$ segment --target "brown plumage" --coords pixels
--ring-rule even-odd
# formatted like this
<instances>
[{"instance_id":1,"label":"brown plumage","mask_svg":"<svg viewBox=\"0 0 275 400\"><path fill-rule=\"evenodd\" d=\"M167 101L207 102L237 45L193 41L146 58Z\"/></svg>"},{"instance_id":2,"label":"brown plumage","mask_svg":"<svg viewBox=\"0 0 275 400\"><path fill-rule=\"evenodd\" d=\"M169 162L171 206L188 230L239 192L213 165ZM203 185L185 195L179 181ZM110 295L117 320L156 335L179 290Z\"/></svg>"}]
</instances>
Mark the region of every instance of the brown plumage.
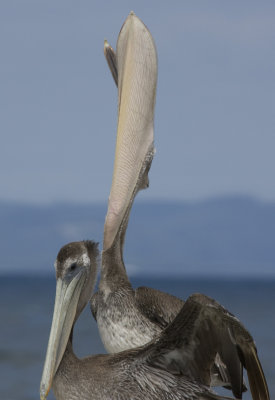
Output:
<instances>
[{"instance_id":1,"label":"brown plumage","mask_svg":"<svg viewBox=\"0 0 275 400\"><path fill-rule=\"evenodd\" d=\"M247 368L249 380L252 389L253 400L269 400L268 390L252 337L237 319L212 299L202 295L191 295L173 322L156 338L147 345L115 354L90 356L79 360L74 353L72 341L74 324L90 297L96 280L97 260L97 245L91 241L70 243L60 250L55 264L57 281L56 296L52 325L40 389L41 400L45 400L51 387L57 400L146 400L215 400L227 398L213 393L210 388L211 372L216 353L222 354L229 372L233 377L236 365ZM242 372L232 382L232 389L236 398L241 398Z\"/></svg>"}]
</instances>

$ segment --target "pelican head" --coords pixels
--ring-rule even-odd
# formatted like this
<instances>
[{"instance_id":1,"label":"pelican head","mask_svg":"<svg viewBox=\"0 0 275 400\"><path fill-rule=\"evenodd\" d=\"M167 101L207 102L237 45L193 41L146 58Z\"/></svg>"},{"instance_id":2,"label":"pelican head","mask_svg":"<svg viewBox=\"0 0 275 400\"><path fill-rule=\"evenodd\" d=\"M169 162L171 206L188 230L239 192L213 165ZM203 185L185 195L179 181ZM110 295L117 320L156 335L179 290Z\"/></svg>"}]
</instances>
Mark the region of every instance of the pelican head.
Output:
<instances>
[{"instance_id":1,"label":"pelican head","mask_svg":"<svg viewBox=\"0 0 275 400\"><path fill-rule=\"evenodd\" d=\"M56 274L56 293L53 317L49 340L40 388L40 394L41 400L46 399L52 384L53 379L62 359L70 337L74 323L91 297L92 292L95 284L97 272L97 261L98 253L97 244L92 241L83 241L79 242L73 242L62 247L58 254L55 264Z\"/></svg>"}]
</instances>

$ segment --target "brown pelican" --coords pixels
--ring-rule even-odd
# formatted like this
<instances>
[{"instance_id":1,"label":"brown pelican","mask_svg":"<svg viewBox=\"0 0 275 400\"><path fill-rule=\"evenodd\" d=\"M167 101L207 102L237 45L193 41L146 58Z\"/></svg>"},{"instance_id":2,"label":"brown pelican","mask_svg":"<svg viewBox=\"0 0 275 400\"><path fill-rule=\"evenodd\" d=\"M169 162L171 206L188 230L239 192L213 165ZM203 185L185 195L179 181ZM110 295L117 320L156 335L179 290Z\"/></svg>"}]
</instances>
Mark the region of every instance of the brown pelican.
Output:
<instances>
[{"instance_id":1,"label":"brown pelican","mask_svg":"<svg viewBox=\"0 0 275 400\"><path fill-rule=\"evenodd\" d=\"M215 301L205 296L197 294L189 297L178 315L170 325L162 331L161 335L145 346L114 354L96 355L78 359L74 353L72 344L74 323L89 300L95 283L98 251L95 243L90 241L68 243L59 251L55 264L57 284L53 318L40 389L41 400L45 400L52 385L57 400L179 400L215 400L229 398L214 394L210 388L210 371L217 352L221 354L230 375L234 395L240 399L242 391L242 365L247 369L253 400L269 400L269 393L253 339L238 320Z\"/></svg>"},{"instance_id":2,"label":"brown pelican","mask_svg":"<svg viewBox=\"0 0 275 400\"><path fill-rule=\"evenodd\" d=\"M113 179L104 229L104 239L99 290L91 299L91 310L97 322L101 338L107 351L113 353L125 350L146 344L160 333L176 316L184 304L182 300L168 294L146 287L141 287L134 290L129 282L123 260L123 245L130 212L135 196L139 190L148 187L148 173L154 154L153 133L154 111L157 76L157 55L153 39L148 29L132 12L128 17L120 32L117 43L116 53L105 40L104 52L114 79L118 86L118 121L116 150ZM220 355L217 354L216 363L213 368L212 381L213 386L221 385L231 388L231 378Z\"/></svg>"}]
</instances>

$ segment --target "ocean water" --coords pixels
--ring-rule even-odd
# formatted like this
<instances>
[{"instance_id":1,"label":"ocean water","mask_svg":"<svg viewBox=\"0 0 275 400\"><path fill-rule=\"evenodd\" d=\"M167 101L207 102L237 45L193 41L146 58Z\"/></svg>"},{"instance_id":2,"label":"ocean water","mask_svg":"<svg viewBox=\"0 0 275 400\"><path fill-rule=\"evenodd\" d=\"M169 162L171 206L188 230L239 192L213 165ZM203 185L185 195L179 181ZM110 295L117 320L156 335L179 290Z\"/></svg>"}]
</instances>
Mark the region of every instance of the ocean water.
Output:
<instances>
[{"instance_id":1,"label":"ocean water","mask_svg":"<svg viewBox=\"0 0 275 400\"><path fill-rule=\"evenodd\" d=\"M0 339L0 400L39 400L39 386L49 333L53 309L55 290L55 278L41 277L37 278L13 276L13 277L0 277L0 316L1 320ZM137 278L132 280L134 286L147 285L176 295L184 299L193 292L201 292L213 297L241 319L256 341L259 356L266 376L270 391L271 399L275 399L275 280L248 280L216 280L178 279L174 280L162 279ZM82 356L105 352L100 340L95 323L87 306L76 325L74 340L74 346L77 356ZM246 400L252 399L247 393L242 397ZM55 399L51 392L48 399Z\"/></svg>"}]
</instances>

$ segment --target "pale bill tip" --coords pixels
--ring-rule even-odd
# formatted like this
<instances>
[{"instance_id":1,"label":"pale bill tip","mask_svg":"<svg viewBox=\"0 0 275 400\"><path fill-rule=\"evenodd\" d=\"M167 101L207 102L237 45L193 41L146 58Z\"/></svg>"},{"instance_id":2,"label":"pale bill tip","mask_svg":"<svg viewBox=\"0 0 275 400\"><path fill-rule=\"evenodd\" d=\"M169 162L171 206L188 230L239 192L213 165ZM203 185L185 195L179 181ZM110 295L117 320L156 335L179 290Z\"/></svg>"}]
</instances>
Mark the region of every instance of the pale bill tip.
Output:
<instances>
[{"instance_id":1,"label":"pale bill tip","mask_svg":"<svg viewBox=\"0 0 275 400\"><path fill-rule=\"evenodd\" d=\"M47 393L45 385L46 384L42 384L40 388L40 399L42 400L46 400L47 396L48 393Z\"/></svg>"}]
</instances>

